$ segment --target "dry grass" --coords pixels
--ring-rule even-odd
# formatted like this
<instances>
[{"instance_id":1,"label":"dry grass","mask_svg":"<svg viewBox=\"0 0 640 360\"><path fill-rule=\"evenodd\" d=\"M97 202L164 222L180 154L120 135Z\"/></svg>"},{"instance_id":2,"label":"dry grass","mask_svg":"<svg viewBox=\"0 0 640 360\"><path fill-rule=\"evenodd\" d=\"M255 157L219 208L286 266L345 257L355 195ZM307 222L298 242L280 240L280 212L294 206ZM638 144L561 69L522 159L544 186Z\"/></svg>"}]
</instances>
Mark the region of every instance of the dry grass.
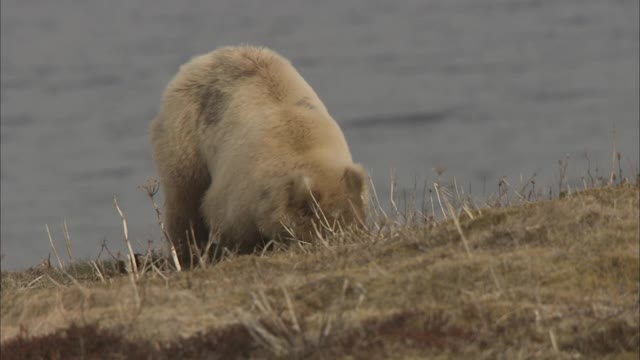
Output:
<instances>
[{"instance_id":1,"label":"dry grass","mask_svg":"<svg viewBox=\"0 0 640 360\"><path fill-rule=\"evenodd\" d=\"M577 191L569 188L560 199L534 201L525 188L512 192L511 200L502 188L489 206L478 207L456 186L436 186L423 210L402 211L394 201L395 216L386 216L381 208L376 211L378 220L369 231L346 229L310 244L295 244L251 256L226 255L214 265L178 272L171 261L145 256L135 265L91 262L66 265L62 271L49 265L17 273L2 273L2 358L161 358L301 358L322 359L345 358L506 358L637 358L640 351L639 291L640 287L639 186L626 184ZM435 220L435 212L448 219Z\"/></svg>"}]
</instances>

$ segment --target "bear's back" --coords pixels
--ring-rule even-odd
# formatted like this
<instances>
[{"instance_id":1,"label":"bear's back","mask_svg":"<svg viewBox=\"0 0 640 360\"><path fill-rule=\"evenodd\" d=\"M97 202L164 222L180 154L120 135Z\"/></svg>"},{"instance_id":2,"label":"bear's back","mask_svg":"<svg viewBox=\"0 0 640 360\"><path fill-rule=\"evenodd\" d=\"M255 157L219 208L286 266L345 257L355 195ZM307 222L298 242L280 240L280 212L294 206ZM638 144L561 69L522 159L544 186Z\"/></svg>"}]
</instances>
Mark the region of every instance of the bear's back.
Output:
<instances>
[{"instance_id":1,"label":"bear's back","mask_svg":"<svg viewBox=\"0 0 640 360\"><path fill-rule=\"evenodd\" d=\"M212 93L222 92L228 95L236 93L235 89L239 86L249 86L256 96L276 102L283 102L289 95L298 94L302 91L317 96L289 61L274 51L264 47L246 46L230 46L217 49L209 53L192 58L188 63L184 64L168 88L168 92L189 93L196 97L205 97Z\"/></svg>"}]
</instances>

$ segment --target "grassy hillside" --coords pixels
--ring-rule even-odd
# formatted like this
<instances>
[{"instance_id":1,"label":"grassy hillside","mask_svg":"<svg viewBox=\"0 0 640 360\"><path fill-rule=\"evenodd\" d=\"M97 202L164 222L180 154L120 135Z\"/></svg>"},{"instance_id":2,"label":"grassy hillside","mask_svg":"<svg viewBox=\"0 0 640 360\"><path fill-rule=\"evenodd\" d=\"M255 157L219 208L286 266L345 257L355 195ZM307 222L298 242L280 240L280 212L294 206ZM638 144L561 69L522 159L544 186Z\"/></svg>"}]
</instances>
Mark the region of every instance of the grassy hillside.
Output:
<instances>
[{"instance_id":1,"label":"grassy hillside","mask_svg":"<svg viewBox=\"0 0 640 360\"><path fill-rule=\"evenodd\" d=\"M345 358L399 359L422 358L508 359L525 358L638 358L640 344L639 297L640 282L639 195L637 184L576 191L559 199L530 202L523 198L511 204L477 208L462 201L435 200L435 208L449 218L437 221L423 216L384 217L368 232L347 231L312 244L301 244L255 256L228 256L217 264L196 270L178 272L156 268L138 275L119 275L87 263L67 267L66 272L41 266L22 273L2 273L1 315L2 359L49 358L53 359L144 358L297 358L322 359Z\"/></svg>"}]
</instances>

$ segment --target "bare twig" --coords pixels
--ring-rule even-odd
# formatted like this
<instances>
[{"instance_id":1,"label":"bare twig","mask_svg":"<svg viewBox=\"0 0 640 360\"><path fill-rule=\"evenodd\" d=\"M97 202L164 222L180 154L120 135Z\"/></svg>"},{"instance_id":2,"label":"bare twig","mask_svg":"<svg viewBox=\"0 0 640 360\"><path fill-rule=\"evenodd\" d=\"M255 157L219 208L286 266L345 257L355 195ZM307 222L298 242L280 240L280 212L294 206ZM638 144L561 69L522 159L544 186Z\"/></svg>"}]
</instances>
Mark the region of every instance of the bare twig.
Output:
<instances>
[{"instance_id":1,"label":"bare twig","mask_svg":"<svg viewBox=\"0 0 640 360\"><path fill-rule=\"evenodd\" d=\"M293 305L289 295L287 291L284 287L280 287L284 295L289 313L293 324L293 328L296 332L300 333L301 332L301 328L299 324L293 308Z\"/></svg>"},{"instance_id":2,"label":"bare twig","mask_svg":"<svg viewBox=\"0 0 640 360\"><path fill-rule=\"evenodd\" d=\"M121 219L122 219L124 235L125 242L127 246L129 254L128 255L128 259L132 270L136 279L140 277L139 276L136 259L128 234L128 227L127 220L119 206L117 201L117 197L114 195L114 205Z\"/></svg>"},{"instance_id":3,"label":"bare twig","mask_svg":"<svg viewBox=\"0 0 640 360\"><path fill-rule=\"evenodd\" d=\"M440 206L441 211L445 220L448 219L446 212L444 211L444 207L443 207L440 195L440 187L438 183L436 181L434 184L434 188L436 193L437 199Z\"/></svg>"},{"instance_id":4,"label":"bare twig","mask_svg":"<svg viewBox=\"0 0 640 360\"><path fill-rule=\"evenodd\" d=\"M53 252L54 252L54 256L55 256L58 262L60 271L61 270L63 270L64 266L64 265L58 254L54 244L53 241L50 230L47 223L45 225L48 236L49 241Z\"/></svg>"},{"instance_id":5,"label":"bare twig","mask_svg":"<svg viewBox=\"0 0 640 360\"><path fill-rule=\"evenodd\" d=\"M396 216L401 216L401 214L399 210L395 201L395 195L396 181L395 170L391 168L390 173L390 202L396 214Z\"/></svg>"},{"instance_id":6,"label":"bare twig","mask_svg":"<svg viewBox=\"0 0 640 360\"><path fill-rule=\"evenodd\" d=\"M63 234L66 244L66 246L70 262L75 264L75 258L72 249L70 235L66 219L64 219L63 222Z\"/></svg>"},{"instance_id":7,"label":"bare twig","mask_svg":"<svg viewBox=\"0 0 640 360\"><path fill-rule=\"evenodd\" d=\"M377 204L377 207L379 210L383 215L386 219L388 217L383 208L379 200L375 186L371 177L370 178L371 189L374 196L374 198Z\"/></svg>"},{"instance_id":8,"label":"bare twig","mask_svg":"<svg viewBox=\"0 0 640 360\"><path fill-rule=\"evenodd\" d=\"M609 185L610 185L614 184L616 176L615 172L616 166L616 156L617 152L616 147L616 133L615 122L613 122L612 127L612 157L610 174L609 179Z\"/></svg>"},{"instance_id":9,"label":"bare twig","mask_svg":"<svg viewBox=\"0 0 640 360\"><path fill-rule=\"evenodd\" d=\"M103 283L106 283L105 277L103 275L96 262L96 261L91 260L93 261L89 262L91 263L95 270L97 275Z\"/></svg>"},{"instance_id":10,"label":"bare twig","mask_svg":"<svg viewBox=\"0 0 640 360\"><path fill-rule=\"evenodd\" d=\"M167 242L171 256L177 271L181 271L181 265L174 245L171 238L166 230L164 223L162 219L161 212L159 207L155 200L155 195L158 191L160 186L160 182L155 178L151 178L146 181L144 185L140 186L139 189L144 190L151 201L153 207L155 211L159 226L164 237Z\"/></svg>"},{"instance_id":11,"label":"bare twig","mask_svg":"<svg viewBox=\"0 0 640 360\"><path fill-rule=\"evenodd\" d=\"M447 197L444 197L444 200L456 227L461 237L464 246L468 257L470 258L471 257L471 253L466 237L463 232L457 215L456 215L455 211L452 206Z\"/></svg>"}]
</instances>

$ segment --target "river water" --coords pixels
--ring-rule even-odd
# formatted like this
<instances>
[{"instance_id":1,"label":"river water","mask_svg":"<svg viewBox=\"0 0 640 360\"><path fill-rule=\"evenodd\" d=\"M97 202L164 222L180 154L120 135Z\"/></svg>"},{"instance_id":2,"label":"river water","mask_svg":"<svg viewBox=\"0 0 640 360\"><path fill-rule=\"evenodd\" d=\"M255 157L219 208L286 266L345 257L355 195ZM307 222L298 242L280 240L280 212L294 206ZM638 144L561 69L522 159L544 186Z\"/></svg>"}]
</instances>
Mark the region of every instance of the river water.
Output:
<instances>
[{"instance_id":1,"label":"river water","mask_svg":"<svg viewBox=\"0 0 640 360\"><path fill-rule=\"evenodd\" d=\"M585 174L588 154L592 167L608 174L613 146L622 153L622 169L629 175L638 167L639 99L639 6L637 0L540 0L290 1L56 0L1 0L1 239L2 269L20 269L36 264L50 252L45 224L49 224L60 253L64 252L61 224L66 217L76 257L96 256L104 239L112 251L124 249L121 224L112 202L115 194L129 222L130 236L144 246L151 239L160 242L153 207L137 187L154 174L147 129L157 110L163 88L180 65L195 55L226 44L249 43L270 46L289 58L318 93L344 130L355 158L369 169L381 197L388 197L390 169L394 168L400 187L413 187L414 181L435 181L435 168L445 169L442 178L455 179L476 194L493 191L499 178L506 175L512 184L535 173L539 184L556 185L559 159L569 159L568 174L574 178Z\"/></svg>"}]
</instances>

